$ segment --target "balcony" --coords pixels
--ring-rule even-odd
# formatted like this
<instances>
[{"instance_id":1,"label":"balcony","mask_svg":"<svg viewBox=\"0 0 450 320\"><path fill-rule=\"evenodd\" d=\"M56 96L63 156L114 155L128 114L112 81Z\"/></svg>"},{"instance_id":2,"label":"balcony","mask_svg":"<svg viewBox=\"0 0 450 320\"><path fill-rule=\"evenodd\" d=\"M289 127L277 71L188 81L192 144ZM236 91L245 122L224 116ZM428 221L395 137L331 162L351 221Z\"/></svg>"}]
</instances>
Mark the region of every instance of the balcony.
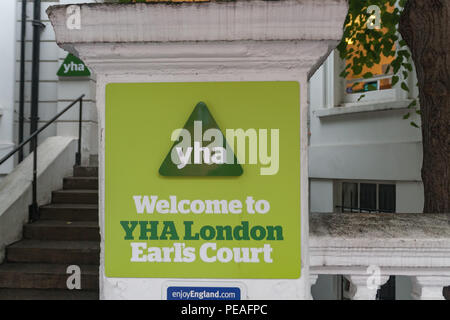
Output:
<instances>
[{"instance_id":1,"label":"balcony","mask_svg":"<svg viewBox=\"0 0 450 320\"><path fill-rule=\"evenodd\" d=\"M388 280L390 275L411 277L412 283L412 289L411 296L415 299L444 299L444 290L446 297L448 290L443 288L450 285L450 214L353 213L311 213L310 218L310 263L311 285L315 283L319 275L342 275L351 282L350 298L357 300L362 299L368 300L376 298L377 290Z\"/></svg>"}]
</instances>

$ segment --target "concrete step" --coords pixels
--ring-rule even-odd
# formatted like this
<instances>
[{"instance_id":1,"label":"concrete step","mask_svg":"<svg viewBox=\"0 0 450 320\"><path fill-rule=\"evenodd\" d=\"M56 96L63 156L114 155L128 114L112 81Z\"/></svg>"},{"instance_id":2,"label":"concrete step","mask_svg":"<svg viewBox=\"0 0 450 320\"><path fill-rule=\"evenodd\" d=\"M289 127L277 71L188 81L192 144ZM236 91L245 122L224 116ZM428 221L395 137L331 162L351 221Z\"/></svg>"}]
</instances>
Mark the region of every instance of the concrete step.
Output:
<instances>
[{"instance_id":1,"label":"concrete step","mask_svg":"<svg viewBox=\"0 0 450 320\"><path fill-rule=\"evenodd\" d=\"M98 190L98 178L96 177L67 177L63 179L63 189L69 190L72 189L81 189Z\"/></svg>"},{"instance_id":2,"label":"concrete step","mask_svg":"<svg viewBox=\"0 0 450 320\"><path fill-rule=\"evenodd\" d=\"M79 203L88 204L98 204L98 190L59 190L52 192L52 203L59 203L74 204L72 203L81 204Z\"/></svg>"},{"instance_id":3,"label":"concrete step","mask_svg":"<svg viewBox=\"0 0 450 320\"><path fill-rule=\"evenodd\" d=\"M74 169L74 176L79 177L98 177L98 167L90 166L85 167L81 166L75 166Z\"/></svg>"},{"instance_id":4,"label":"concrete step","mask_svg":"<svg viewBox=\"0 0 450 320\"><path fill-rule=\"evenodd\" d=\"M67 273L68 264L47 264L25 263L5 263L0 266L0 288L29 289L67 289L67 278L74 273L73 272ZM82 290L94 290L98 291L99 287L99 267L95 265L85 265L80 267L79 265L81 273L80 278Z\"/></svg>"},{"instance_id":5,"label":"concrete step","mask_svg":"<svg viewBox=\"0 0 450 320\"><path fill-rule=\"evenodd\" d=\"M46 263L88 265L90 264L95 265L99 265L100 243L97 241L50 241L32 240L26 239L9 246L6 249L6 258L8 262L21 262L42 263Z\"/></svg>"},{"instance_id":6,"label":"concrete step","mask_svg":"<svg viewBox=\"0 0 450 320\"><path fill-rule=\"evenodd\" d=\"M77 241L100 241L99 227L97 222L93 221L63 221L41 220L33 223L29 223L24 226L24 239L47 240Z\"/></svg>"},{"instance_id":7,"label":"concrete step","mask_svg":"<svg viewBox=\"0 0 450 320\"><path fill-rule=\"evenodd\" d=\"M51 204L40 207L40 220L49 220L72 221L98 221L98 204L66 204Z\"/></svg>"},{"instance_id":8,"label":"concrete step","mask_svg":"<svg viewBox=\"0 0 450 320\"><path fill-rule=\"evenodd\" d=\"M52 289L0 289L0 300L99 300L99 295L98 291L74 290Z\"/></svg>"}]
</instances>

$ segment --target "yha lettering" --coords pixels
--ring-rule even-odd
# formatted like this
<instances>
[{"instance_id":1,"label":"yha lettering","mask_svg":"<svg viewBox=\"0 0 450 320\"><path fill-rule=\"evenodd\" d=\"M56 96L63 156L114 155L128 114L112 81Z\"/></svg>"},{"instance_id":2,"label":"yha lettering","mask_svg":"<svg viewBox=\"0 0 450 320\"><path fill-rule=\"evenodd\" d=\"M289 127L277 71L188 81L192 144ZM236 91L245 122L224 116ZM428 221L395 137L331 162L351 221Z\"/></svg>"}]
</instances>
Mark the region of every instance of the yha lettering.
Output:
<instances>
[{"instance_id":1,"label":"yha lettering","mask_svg":"<svg viewBox=\"0 0 450 320\"><path fill-rule=\"evenodd\" d=\"M63 65L64 67L64 72L66 75L69 71L74 72L84 72L85 70L85 66L82 64L77 64L72 61L72 62Z\"/></svg>"}]
</instances>

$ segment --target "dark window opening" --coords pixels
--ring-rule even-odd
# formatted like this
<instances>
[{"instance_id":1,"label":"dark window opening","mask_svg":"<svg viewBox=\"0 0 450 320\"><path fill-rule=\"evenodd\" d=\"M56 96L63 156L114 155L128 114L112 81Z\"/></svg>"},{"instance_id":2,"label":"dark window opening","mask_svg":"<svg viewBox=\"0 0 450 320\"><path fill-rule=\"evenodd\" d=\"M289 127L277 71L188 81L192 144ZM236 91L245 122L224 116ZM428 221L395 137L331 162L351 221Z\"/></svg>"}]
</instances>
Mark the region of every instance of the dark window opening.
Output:
<instances>
[{"instance_id":1,"label":"dark window opening","mask_svg":"<svg viewBox=\"0 0 450 320\"><path fill-rule=\"evenodd\" d=\"M377 186L378 185L374 184L360 183L360 207L363 212L366 211L370 212L372 211L376 211L377 209Z\"/></svg>"},{"instance_id":2,"label":"dark window opening","mask_svg":"<svg viewBox=\"0 0 450 320\"><path fill-rule=\"evenodd\" d=\"M395 184L360 183L356 182L343 182L341 190L341 205L336 206L342 212L365 212L392 213L396 212L396 188Z\"/></svg>"},{"instance_id":3,"label":"dark window opening","mask_svg":"<svg viewBox=\"0 0 450 320\"><path fill-rule=\"evenodd\" d=\"M342 200L343 208L342 212L353 212L353 208L358 208L358 184L356 183L345 183L344 181L342 189Z\"/></svg>"},{"instance_id":4,"label":"dark window opening","mask_svg":"<svg viewBox=\"0 0 450 320\"><path fill-rule=\"evenodd\" d=\"M383 212L395 212L396 210L396 190L395 185L385 184L380 184L379 187L379 210Z\"/></svg>"},{"instance_id":5,"label":"dark window opening","mask_svg":"<svg viewBox=\"0 0 450 320\"><path fill-rule=\"evenodd\" d=\"M395 300L396 298L395 293L396 289L395 280L395 276L390 276L389 280L383 285L380 288L377 292L376 300Z\"/></svg>"}]
</instances>

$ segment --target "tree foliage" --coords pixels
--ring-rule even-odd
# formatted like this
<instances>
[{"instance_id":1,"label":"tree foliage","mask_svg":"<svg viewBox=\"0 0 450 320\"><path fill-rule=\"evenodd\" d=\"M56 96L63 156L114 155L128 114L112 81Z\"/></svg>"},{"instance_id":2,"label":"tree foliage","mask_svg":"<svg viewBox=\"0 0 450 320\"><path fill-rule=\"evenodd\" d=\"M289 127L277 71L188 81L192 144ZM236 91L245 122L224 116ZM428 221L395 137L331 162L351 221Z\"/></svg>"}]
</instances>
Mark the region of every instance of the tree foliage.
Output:
<instances>
[{"instance_id":1,"label":"tree foliage","mask_svg":"<svg viewBox=\"0 0 450 320\"><path fill-rule=\"evenodd\" d=\"M342 39L337 47L341 59L346 60L345 69L341 72L340 76L345 78L349 74L351 70L354 76L361 75L361 78L369 79L374 75L366 71L363 75L363 70L371 68L376 64L380 63L381 55L394 58L384 73L392 72L392 86L400 84L401 89L410 92L407 79L413 69L410 52L405 41L401 39L398 30L401 14L407 0L349 0L349 11L344 24L344 31ZM420 111L417 108L417 101L413 100L407 108L412 109L420 115ZM403 117L406 119L410 118L411 112L409 112ZM410 122L413 126L418 127L414 122ZM352 42L352 46L347 45ZM364 98L363 94L360 99Z\"/></svg>"}]
</instances>

